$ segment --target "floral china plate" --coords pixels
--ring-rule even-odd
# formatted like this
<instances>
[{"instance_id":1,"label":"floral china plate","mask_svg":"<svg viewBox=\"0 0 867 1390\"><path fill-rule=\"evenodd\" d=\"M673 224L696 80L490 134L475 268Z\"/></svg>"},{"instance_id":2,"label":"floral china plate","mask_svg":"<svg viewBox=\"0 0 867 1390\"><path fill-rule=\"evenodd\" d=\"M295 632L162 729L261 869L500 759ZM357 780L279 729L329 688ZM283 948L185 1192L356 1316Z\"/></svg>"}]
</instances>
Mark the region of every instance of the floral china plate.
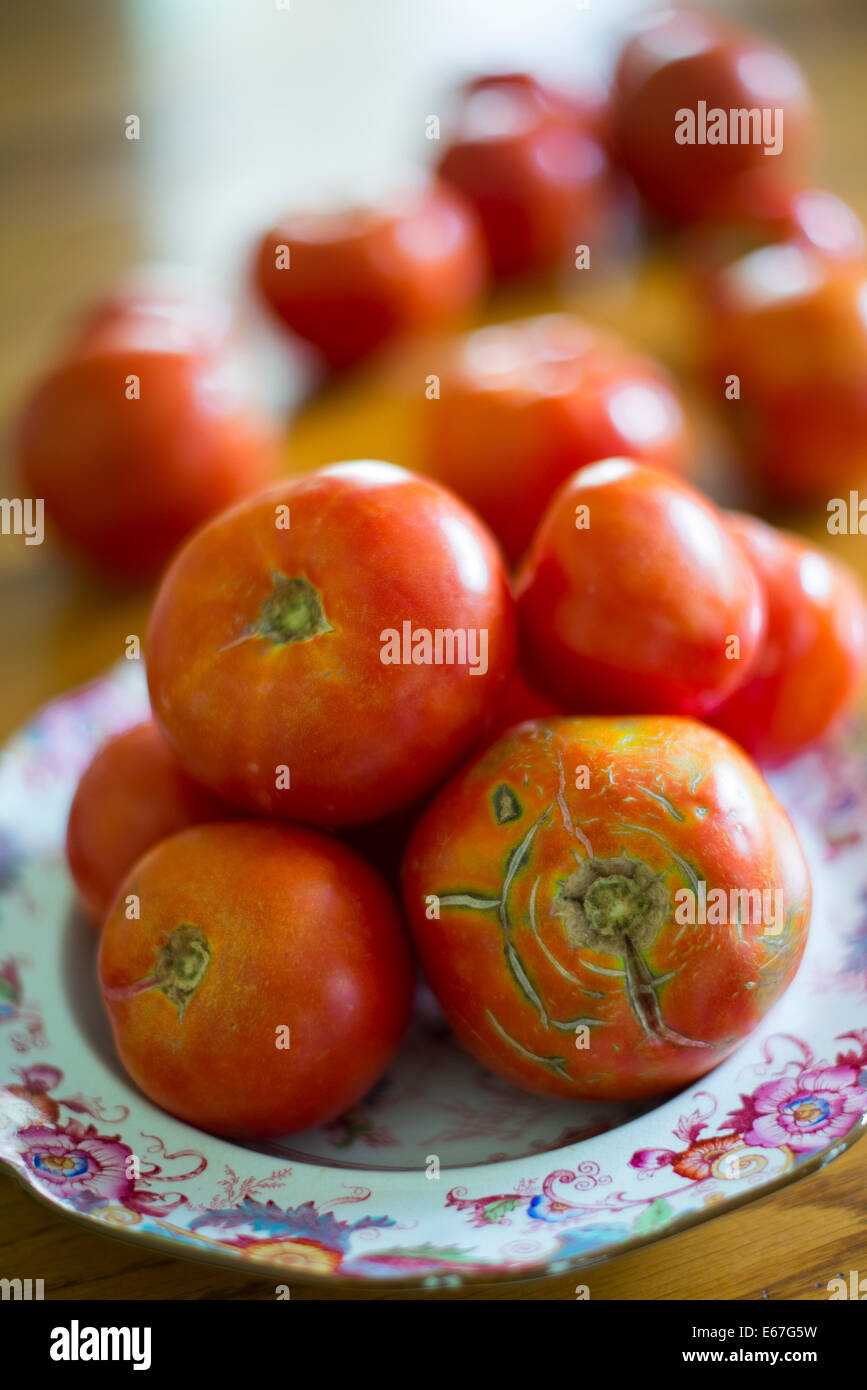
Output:
<instances>
[{"instance_id":1,"label":"floral china plate","mask_svg":"<svg viewBox=\"0 0 867 1390\"><path fill-rule=\"evenodd\" d=\"M102 739L147 715L147 699L140 663L124 662L99 681L48 706L8 744L0 759L0 1161L50 1207L101 1229L169 1251L275 1275L275 1281L439 1287L561 1274L714 1216L821 1167L858 1137L867 1112L867 741L862 730L801 758L773 780L796 823L814 874L814 920L805 959L791 990L735 1054L696 1085L654 1106L575 1104L527 1096L482 1069L453 1040L432 1000L422 995L410 1035L392 1068L360 1106L325 1128L264 1145L244 1146L219 1140L163 1114L134 1089L117 1062L94 982L95 935L76 910L63 855L65 820L77 777Z\"/></svg>"}]
</instances>

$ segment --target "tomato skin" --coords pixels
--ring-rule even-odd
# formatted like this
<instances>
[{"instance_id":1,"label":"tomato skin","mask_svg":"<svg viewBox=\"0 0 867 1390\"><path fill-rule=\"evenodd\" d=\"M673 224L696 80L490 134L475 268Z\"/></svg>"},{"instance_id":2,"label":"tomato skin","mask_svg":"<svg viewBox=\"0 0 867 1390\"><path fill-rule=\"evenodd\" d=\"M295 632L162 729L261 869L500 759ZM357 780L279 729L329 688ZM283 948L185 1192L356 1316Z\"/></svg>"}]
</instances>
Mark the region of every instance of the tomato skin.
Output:
<instances>
[{"instance_id":1,"label":"tomato skin","mask_svg":"<svg viewBox=\"0 0 867 1390\"><path fill-rule=\"evenodd\" d=\"M238 815L186 774L152 721L148 720L108 740L97 752L80 779L72 801L66 833L66 855L80 904L96 929L100 929L120 885L136 861L161 840L192 825Z\"/></svg>"},{"instance_id":2,"label":"tomato skin","mask_svg":"<svg viewBox=\"0 0 867 1390\"><path fill-rule=\"evenodd\" d=\"M867 289L867 269L862 261L835 260L802 244L789 241L757 250L734 263L714 279L707 310L706 333L710 380L719 392L732 373L739 378L741 399L726 404L727 415L740 438L747 463L766 497L790 503L826 502L829 497L861 483L867 476L867 324L863 310Z\"/></svg>"},{"instance_id":3,"label":"tomato skin","mask_svg":"<svg viewBox=\"0 0 867 1390\"><path fill-rule=\"evenodd\" d=\"M185 310L162 317L137 310L119 311L99 310L70 349L31 392L18 423L15 451L22 484L29 495L44 499L46 515L66 543L98 569L127 581L142 582L154 577L185 536L213 514L274 479L278 472L278 443L273 429L244 396L228 352L200 350L203 337L218 331ZM140 399L127 399L127 381L139 377Z\"/></svg>"},{"instance_id":4,"label":"tomato skin","mask_svg":"<svg viewBox=\"0 0 867 1390\"><path fill-rule=\"evenodd\" d=\"M404 860L403 889L407 916L425 973L459 1039L481 1062L523 1089L554 1096L636 1100L687 1084L715 1066L753 1029L792 979L803 951L809 921L810 889L807 867L790 822L748 758L727 738L689 718L648 717L635 719L557 718L529 722L508 733L449 782L417 826ZM596 933L589 922L588 879L639 875L657 906L626 932ZM675 911L685 912L681 890L701 891L692 881L726 893L724 923L730 923L731 890L780 891L782 899L768 898L768 916L736 925L676 921ZM777 902L782 930L766 939ZM578 1045L577 1025L589 1026L588 1046Z\"/></svg>"},{"instance_id":5,"label":"tomato skin","mask_svg":"<svg viewBox=\"0 0 867 1390\"><path fill-rule=\"evenodd\" d=\"M626 460L607 460L578 471L554 498L517 576L516 587L523 664L540 688L571 713L668 713L706 715L746 678L757 656L765 622L763 594L751 565L715 507L681 481ZM739 658L727 656L732 636L739 638ZM590 524L577 530L578 517Z\"/></svg>"},{"instance_id":6,"label":"tomato skin","mask_svg":"<svg viewBox=\"0 0 867 1390\"><path fill-rule=\"evenodd\" d=\"M353 366L403 333L440 328L465 318L483 293L489 269L475 213L454 189L437 184L380 208L357 208L334 213L302 213L288 216L266 232L257 250L254 276L265 300L278 319L319 351L330 369L339 370ZM277 267L277 247L289 246L290 268Z\"/></svg>"},{"instance_id":7,"label":"tomato skin","mask_svg":"<svg viewBox=\"0 0 867 1390\"><path fill-rule=\"evenodd\" d=\"M712 722L745 748L758 761L771 765L783 762L826 733L853 704L867 668L867 598L856 574L847 566L800 539L744 514L730 516L729 525L746 551L765 591L768 620L766 634L751 676L712 716Z\"/></svg>"},{"instance_id":8,"label":"tomato skin","mask_svg":"<svg viewBox=\"0 0 867 1390\"><path fill-rule=\"evenodd\" d=\"M148 674L154 716L187 771L222 796L248 809L314 824L337 826L370 822L408 807L441 779L481 736L515 660L514 606L505 569L493 540L469 510L439 485L388 464L365 461L335 466L286 482L215 520L188 543L171 565L155 601L147 639ZM426 664L383 663L390 630L402 638L405 621L413 632L461 629L467 637L467 662L443 660ZM314 625L292 628L287 613L299 594L317 611ZM289 507L290 530L274 524L278 509ZM289 768L289 786L276 785L279 768Z\"/></svg>"},{"instance_id":9,"label":"tomato skin","mask_svg":"<svg viewBox=\"0 0 867 1390\"><path fill-rule=\"evenodd\" d=\"M479 216L494 274L503 278L572 263L576 238L584 243L601 216L610 193L610 170L598 128L602 120L598 107L586 109L524 73L481 78L463 87L454 136L439 162L438 174L469 200Z\"/></svg>"},{"instance_id":10,"label":"tomato skin","mask_svg":"<svg viewBox=\"0 0 867 1390\"><path fill-rule=\"evenodd\" d=\"M744 181L764 184L769 190L789 182L803 166L814 141L814 111L804 78L793 59L766 39L724 23L716 17L684 8L651 14L621 53L612 94L616 154L650 207L665 220L677 223L709 218L726 219L740 214L745 203ZM782 149L767 157L763 143L677 143L677 113L686 109L696 113L700 101L710 110L783 110Z\"/></svg>"},{"instance_id":11,"label":"tomato skin","mask_svg":"<svg viewBox=\"0 0 867 1390\"><path fill-rule=\"evenodd\" d=\"M521 558L553 494L577 468L601 458L624 454L655 467L681 474L689 468L691 435L671 379L663 369L605 333L568 314L550 314L482 328L457 341L443 365L441 399L420 405L426 470L464 497L489 524L513 563Z\"/></svg>"},{"instance_id":12,"label":"tomato skin","mask_svg":"<svg viewBox=\"0 0 867 1390\"><path fill-rule=\"evenodd\" d=\"M395 901L373 870L337 840L302 828L253 821L191 828L161 843L134 866L104 927L98 958L99 982L120 1058L133 1080L151 1100L178 1118L214 1133L241 1139L273 1137L328 1122L363 1096L390 1060L408 1024L414 987L411 960ZM195 979L194 958L208 961L195 989L183 1000L150 980L158 973L160 948L178 943L183 923L199 935L178 959L191 967L173 979ZM128 921L122 901L134 893L142 905L141 920ZM289 1049L276 1046L278 1028L289 1028Z\"/></svg>"}]
</instances>

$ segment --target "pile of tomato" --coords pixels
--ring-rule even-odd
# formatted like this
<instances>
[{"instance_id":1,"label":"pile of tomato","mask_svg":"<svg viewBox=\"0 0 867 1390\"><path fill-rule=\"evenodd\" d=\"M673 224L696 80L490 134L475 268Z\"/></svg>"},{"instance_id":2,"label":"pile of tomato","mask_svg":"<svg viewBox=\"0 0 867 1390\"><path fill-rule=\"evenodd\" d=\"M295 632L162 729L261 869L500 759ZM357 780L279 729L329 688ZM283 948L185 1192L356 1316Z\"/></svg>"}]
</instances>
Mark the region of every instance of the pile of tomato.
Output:
<instances>
[{"instance_id":1,"label":"pile of tomato","mask_svg":"<svg viewBox=\"0 0 867 1390\"><path fill-rule=\"evenodd\" d=\"M674 379L617 337L561 311L460 332L493 280L557 276L588 243L612 242L630 219L678 241L707 325L703 370L715 385L738 380L740 447L766 497L825 501L867 477L867 265L858 218L806 179L815 115L795 63L765 40L685 9L650 17L624 47L609 93L561 93L523 73L477 78L459 93L436 176L385 206L291 213L260 239L253 278L274 314L334 375L424 332L450 330L438 395L426 403L418 471L365 459L280 479L275 432L236 384L231 330L219 302L187 285L129 283L93 311L26 406L17 438L21 472L62 538L113 577L160 577L145 644L152 719L107 743L84 773L71 806L66 852L81 904L100 932L98 978L122 1063L141 1090L172 1114L219 1134L251 1140L327 1122L362 1097L394 1056L410 1018L419 965L460 1041L484 1064L526 1090L561 1097L644 1098L690 1083L736 1049L794 978L810 920L810 877L796 834L761 771L810 748L852 710L867 663L867 599L842 561L761 519L723 510L694 486L696 446ZM679 111L763 108L785 115L785 141L773 159L756 143L676 139Z\"/></svg>"}]
</instances>

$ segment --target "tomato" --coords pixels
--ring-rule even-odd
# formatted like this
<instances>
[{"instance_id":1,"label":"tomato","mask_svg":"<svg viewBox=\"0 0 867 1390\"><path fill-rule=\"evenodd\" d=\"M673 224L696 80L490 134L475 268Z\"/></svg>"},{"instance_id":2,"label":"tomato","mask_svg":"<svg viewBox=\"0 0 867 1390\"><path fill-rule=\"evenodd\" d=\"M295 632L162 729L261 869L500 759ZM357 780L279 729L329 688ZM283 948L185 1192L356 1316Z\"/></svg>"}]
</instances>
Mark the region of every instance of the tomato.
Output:
<instances>
[{"instance_id":1,"label":"tomato","mask_svg":"<svg viewBox=\"0 0 867 1390\"><path fill-rule=\"evenodd\" d=\"M484 1064L523 1089L552 1096L635 1100L688 1084L718 1064L753 1029L791 981L802 954L809 921L810 891L807 867L791 824L749 759L723 736L691 719L657 716L630 719L558 718L526 723L511 731L452 779L423 817L407 849L404 871L405 908L426 975L460 1041Z\"/></svg>"},{"instance_id":2,"label":"tomato","mask_svg":"<svg viewBox=\"0 0 867 1390\"><path fill-rule=\"evenodd\" d=\"M860 261L835 260L801 243L789 242L762 248L738 260L716 278L707 308L705 331L710 380L722 398L725 384L736 376L740 397L724 401L726 416L741 440L745 458L761 489L769 498L795 503L826 500L867 479L867 267Z\"/></svg>"},{"instance_id":3,"label":"tomato","mask_svg":"<svg viewBox=\"0 0 867 1390\"><path fill-rule=\"evenodd\" d=\"M283 484L215 519L186 545L170 567L155 602L147 639L148 672L154 716L190 775L241 806L315 824L348 825L374 820L409 806L440 779L480 736L511 670L514 653L514 614L507 576L495 544L473 514L442 487L392 465L368 461L337 465Z\"/></svg>"},{"instance_id":4,"label":"tomato","mask_svg":"<svg viewBox=\"0 0 867 1390\"><path fill-rule=\"evenodd\" d=\"M266 485L278 472L277 435L246 395L231 353L219 349L219 330L205 314L180 304L175 312L163 301L163 313L137 307L101 306L82 330L79 337L31 393L19 422L15 447L22 484L30 496L44 499L45 513L64 541L98 568L125 580L144 581L156 575L181 540L199 524L241 497Z\"/></svg>"},{"instance_id":5,"label":"tomato","mask_svg":"<svg viewBox=\"0 0 867 1390\"><path fill-rule=\"evenodd\" d=\"M576 472L552 501L518 574L516 592L524 665L539 687L571 713L652 713L707 714L744 681L756 659L764 628L764 603L760 585L745 554L714 507L685 483L627 460L609 459Z\"/></svg>"},{"instance_id":6,"label":"tomato","mask_svg":"<svg viewBox=\"0 0 867 1390\"><path fill-rule=\"evenodd\" d=\"M552 314L485 327L458 340L442 365L441 398L419 404L425 469L463 496L489 524L511 560L517 561L525 551L551 497L575 469L600 458L623 454L674 473L686 471L690 457L690 433L672 382L663 369L611 336L568 314Z\"/></svg>"},{"instance_id":7,"label":"tomato","mask_svg":"<svg viewBox=\"0 0 867 1390\"><path fill-rule=\"evenodd\" d=\"M745 202L743 181L759 181L770 188L790 181L804 163L813 142L814 111L803 76L793 59L766 39L728 25L716 17L682 8L650 14L621 53L612 95L614 136L618 157L655 213L672 222L739 215ZM732 127L731 112L755 113L759 128Z\"/></svg>"},{"instance_id":8,"label":"tomato","mask_svg":"<svg viewBox=\"0 0 867 1390\"><path fill-rule=\"evenodd\" d=\"M99 948L99 982L119 1055L131 1078L151 1100L176 1117L214 1133L240 1139L274 1137L327 1122L362 1098L396 1051L410 1015L414 975L395 900L372 869L337 840L305 829L253 821L194 827L163 841L134 866L106 923ZM126 902L133 897L140 905L140 919L128 920Z\"/></svg>"},{"instance_id":9,"label":"tomato","mask_svg":"<svg viewBox=\"0 0 867 1390\"><path fill-rule=\"evenodd\" d=\"M867 598L855 572L796 536L779 531L749 516L732 515L730 525L745 550L764 587L768 617L767 632L751 677L712 715L712 721L763 763L776 764L795 754L826 732L853 705L867 666Z\"/></svg>"},{"instance_id":10,"label":"tomato","mask_svg":"<svg viewBox=\"0 0 867 1390\"><path fill-rule=\"evenodd\" d=\"M584 243L598 224L609 190L610 170L598 130L599 112L594 105L588 109L522 73L476 79L462 90L454 134L439 163L438 173L469 199L480 217L494 273L507 276L573 263L577 241Z\"/></svg>"},{"instance_id":11,"label":"tomato","mask_svg":"<svg viewBox=\"0 0 867 1390\"><path fill-rule=\"evenodd\" d=\"M191 825L226 818L230 809L187 775L150 719L112 738L99 749L79 781L70 809L66 838L66 856L80 903L95 927L100 928L118 888L136 860L159 841Z\"/></svg>"},{"instance_id":12,"label":"tomato","mask_svg":"<svg viewBox=\"0 0 867 1390\"><path fill-rule=\"evenodd\" d=\"M438 328L466 317L481 296L487 279L487 261L475 214L462 197L447 185L435 185L411 192L382 206L355 207L335 212L301 212L286 216L263 236L256 257L255 274L262 295L276 316L321 353L329 368L340 369L354 365L401 334Z\"/></svg>"}]
</instances>

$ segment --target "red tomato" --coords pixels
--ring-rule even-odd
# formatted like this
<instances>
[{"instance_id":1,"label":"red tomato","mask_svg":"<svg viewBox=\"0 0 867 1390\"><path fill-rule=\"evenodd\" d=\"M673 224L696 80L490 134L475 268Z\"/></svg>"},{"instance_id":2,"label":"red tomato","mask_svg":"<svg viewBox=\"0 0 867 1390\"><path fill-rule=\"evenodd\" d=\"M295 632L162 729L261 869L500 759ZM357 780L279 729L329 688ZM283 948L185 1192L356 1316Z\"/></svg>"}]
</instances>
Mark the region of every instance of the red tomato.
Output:
<instances>
[{"instance_id":1,"label":"red tomato","mask_svg":"<svg viewBox=\"0 0 867 1390\"><path fill-rule=\"evenodd\" d=\"M358 207L330 213L299 213L285 217L262 238L257 255L256 274L261 292L274 313L298 335L318 349L331 369L349 368L402 333L442 327L466 317L482 294L487 276L486 257L474 212L458 193L444 185L435 185L381 207Z\"/></svg>"},{"instance_id":2,"label":"red tomato","mask_svg":"<svg viewBox=\"0 0 867 1390\"><path fill-rule=\"evenodd\" d=\"M228 807L187 776L151 720L109 739L99 750L80 778L71 806L66 835L66 855L80 903L96 928L101 927L115 894L136 860L161 840L192 825L227 817Z\"/></svg>"},{"instance_id":3,"label":"red tomato","mask_svg":"<svg viewBox=\"0 0 867 1390\"><path fill-rule=\"evenodd\" d=\"M481 735L511 669L514 653L513 604L504 568L494 542L471 512L442 487L392 465L367 461L338 465L285 483L217 519L195 536L173 561L157 597L147 639L149 683L155 717L189 773L239 805L316 824L349 825L375 820L410 805L441 778Z\"/></svg>"},{"instance_id":4,"label":"red tomato","mask_svg":"<svg viewBox=\"0 0 867 1390\"><path fill-rule=\"evenodd\" d=\"M730 377L738 377L740 398L724 401L727 417L740 436L747 462L768 497L789 502L822 501L867 479L867 266L861 261L836 261L802 244L791 242L762 248L738 260L716 279L707 311L706 337L711 379L721 397Z\"/></svg>"},{"instance_id":5,"label":"red tomato","mask_svg":"<svg viewBox=\"0 0 867 1390\"><path fill-rule=\"evenodd\" d=\"M457 1036L481 1062L523 1089L553 1096L638 1099L690 1083L721 1061L754 1028L793 978L805 944L811 902L807 868L790 822L749 760L725 738L691 719L650 717L624 720L554 718L514 728L448 783L416 828L404 862L404 902L424 970Z\"/></svg>"},{"instance_id":6,"label":"red tomato","mask_svg":"<svg viewBox=\"0 0 867 1390\"><path fill-rule=\"evenodd\" d=\"M745 515L730 516L729 525L745 549L765 591L768 619L766 636L751 676L713 715L713 723L736 740L758 760L771 764L785 760L824 734L852 705L867 667L867 598L854 571L800 539Z\"/></svg>"},{"instance_id":7,"label":"red tomato","mask_svg":"<svg viewBox=\"0 0 867 1390\"><path fill-rule=\"evenodd\" d=\"M180 307L177 313L99 310L72 347L31 393L19 422L16 449L22 484L30 496L44 499L45 513L65 542L96 566L123 579L146 580L157 574L179 542L202 522L241 497L258 490L278 474L277 436L246 397L229 353L202 350L202 339L211 335L202 316Z\"/></svg>"},{"instance_id":8,"label":"red tomato","mask_svg":"<svg viewBox=\"0 0 867 1390\"><path fill-rule=\"evenodd\" d=\"M612 100L617 154L649 205L664 218L675 222L738 215L744 204L743 180L758 180L770 187L789 181L802 166L812 143L814 112L804 79L795 61L768 40L726 24L714 15L676 8L650 15L621 53ZM758 128L732 125L731 113L756 113Z\"/></svg>"},{"instance_id":9,"label":"red tomato","mask_svg":"<svg viewBox=\"0 0 867 1390\"><path fill-rule=\"evenodd\" d=\"M756 658L764 627L764 600L752 567L716 509L698 493L675 479L626 460L609 459L581 470L561 488L548 510L519 573L516 588L524 665L539 686L571 713L662 712L705 715L745 680Z\"/></svg>"},{"instance_id":10,"label":"red tomato","mask_svg":"<svg viewBox=\"0 0 867 1390\"><path fill-rule=\"evenodd\" d=\"M663 369L614 338L568 314L552 314L485 327L458 340L442 367L441 399L420 404L425 469L463 496L489 524L512 562L522 556L553 494L576 469L600 458L623 454L674 473L687 470L691 437L673 384Z\"/></svg>"},{"instance_id":11,"label":"red tomato","mask_svg":"<svg viewBox=\"0 0 867 1390\"><path fill-rule=\"evenodd\" d=\"M480 217L494 273L506 276L572 263L577 242L586 243L598 220L607 195L610 172L598 131L599 112L538 83L526 73L481 78L463 88L454 136L439 163L438 173L470 200Z\"/></svg>"},{"instance_id":12,"label":"red tomato","mask_svg":"<svg viewBox=\"0 0 867 1390\"><path fill-rule=\"evenodd\" d=\"M413 972L395 901L373 870L337 840L309 830L259 821L195 827L162 842L134 866L105 925L99 949L99 982L120 1058L132 1079L152 1101L182 1120L218 1134L241 1139L271 1138L328 1122L358 1101L380 1076L404 1033L411 1010ZM141 904L141 920L127 920L123 903L132 894Z\"/></svg>"}]
</instances>

